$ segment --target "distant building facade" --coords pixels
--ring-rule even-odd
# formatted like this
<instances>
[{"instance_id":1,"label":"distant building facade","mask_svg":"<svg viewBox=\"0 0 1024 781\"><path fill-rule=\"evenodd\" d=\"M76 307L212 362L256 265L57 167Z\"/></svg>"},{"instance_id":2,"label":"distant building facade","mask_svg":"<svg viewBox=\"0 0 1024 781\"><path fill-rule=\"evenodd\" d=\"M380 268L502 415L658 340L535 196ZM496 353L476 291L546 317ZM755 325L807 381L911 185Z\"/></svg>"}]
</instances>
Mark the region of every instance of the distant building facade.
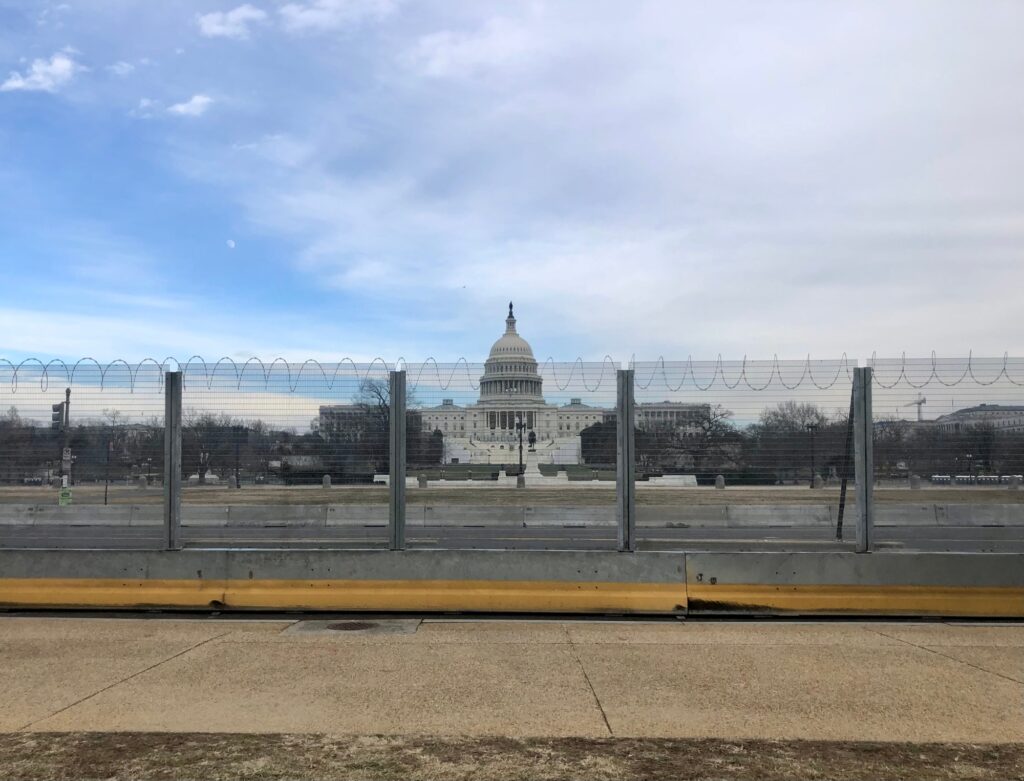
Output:
<instances>
[{"instance_id":1,"label":"distant building facade","mask_svg":"<svg viewBox=\"0 0 1024 781\"><path fill-rule=\"evenodd\" d=\"M1017 405L981 404L973 407L966 408L941 416L933 421L933 425L940 430L947 432L957 432L982 426L989 427L998 432L1009 433L1024 433L1024 406Z\"/></svg>"},{"instance_id":2,"label":"distant building facade","mask_svg":"<svg viewBox=\"0 0 1024 781\"><path fill-rule=\"evenodd\" d=\"M367 429L367 419L370 413L364 405L345 404L343 405L323 405L319 406L318 432L326 441L349 441L361 439Z\"/></svg>"}]
</instances>

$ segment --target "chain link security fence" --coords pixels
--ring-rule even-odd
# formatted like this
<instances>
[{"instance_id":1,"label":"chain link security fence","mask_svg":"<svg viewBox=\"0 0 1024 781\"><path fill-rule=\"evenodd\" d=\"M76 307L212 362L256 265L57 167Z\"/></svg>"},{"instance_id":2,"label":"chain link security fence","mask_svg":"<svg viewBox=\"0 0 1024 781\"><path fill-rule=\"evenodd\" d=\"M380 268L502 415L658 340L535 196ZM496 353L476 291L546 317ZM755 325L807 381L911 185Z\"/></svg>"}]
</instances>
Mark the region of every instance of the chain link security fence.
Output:
<instances>
[{"instance_id":1,"label":"chain link security fence","mask_svg":"<svg viewBox=\"0 0 1024 781\"><path fill-rule=\"evenodd\" d=\"M734 361L636 362L634 366L636 438L637 519L641 546L657 546L682 535L692 544L751 546L789 544L796 548L830 541L844 476L851 476L850 406L853 362L843 359L831 361ZM689 501L673 502L665 494L686 490Z\"/></svg>"},{"instance_id":2,"label":"chain link security fence","mask_svg":"<svg viewBox=\"0 0 1024 781\"><path fill-rule=\"evenodd\" d=\"M381 361L369 364L308 362L263 364L222 362L216 365L190 364L182 367L182 537L185 545L226 544L253 547L285 545L294 546L331 544L378 547L386 545L388 449L388 366Z\"/></svg>"},{"instance_id":3,"label":"chain link security fence","mask_svg":"<svg viewBox=\"0 0 1024 781\"><path fill-rule=\"evenodd\" d=\"M406 366L409 414L407 432L407 536L412 546L475 548L613 548L615 543L615 447L616 366L610 362L541 363L512 351L506 356L498 346L486 363L418 364ZM604 447L609 435L613 446Z\"/></svg>"},{"instance_id":4,"label":"chain link security fence","mask_svg":"<svg viewBox=\"0 0 1024 781\"><path fill-rule=\"evenodd\" d=\"M934 357L925 359L874 359L868 362L873 372L873 470L876 524L875 537L879 544L904 547L915 544L910 528L928 529L934 547L940 550L1016 550L1024 543L1020 484L1024 470L1024 360L1007 358L940 359Z\"/></svg>"},{"instance_id":5,"label":"chain link security fence","mask_svg":"<svg viewBox=\"0 0 1024 781\"><path fill-rule=\"evenodd\" d=\"M385 363L217 361L127 363L0 361L0 547L160 547L164 543L165 371L181 371L181 539L185 546L283 547L387 547L391 495L391 365ZM849 549L857 517L851 394L855 359L823 361L632 361L636 545L641 549ZM536 361L498 343L486 362L399 364L406 377L404 538L409 548L614 549L620 516L617 363ZM879 546L932 550L1024 550L1020 476L1024 469L1024 359L938 358L861 361L872 369L871 443L874 538Z\"/></svg>"}]
</instances>

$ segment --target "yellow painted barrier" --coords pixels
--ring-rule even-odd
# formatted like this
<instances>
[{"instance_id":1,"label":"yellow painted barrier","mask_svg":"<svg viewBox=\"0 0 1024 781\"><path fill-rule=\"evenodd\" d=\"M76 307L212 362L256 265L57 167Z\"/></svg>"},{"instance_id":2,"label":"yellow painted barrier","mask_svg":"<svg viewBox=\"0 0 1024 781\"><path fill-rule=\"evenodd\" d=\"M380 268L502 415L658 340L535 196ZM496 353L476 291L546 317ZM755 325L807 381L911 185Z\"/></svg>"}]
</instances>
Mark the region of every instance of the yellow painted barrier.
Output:
<instances>
[{"instance_id":1,"label":"yellow painted barrier","mask_svg":"<svg viewBox=\"0 0 1024 781\"><path fill-rule=\"evenodd\" d=\"M633 583L549 581L456 580L258 580L88 579L0 578L0 605L13 607L96 608L185 608L351 610L430 612L436 611L681 614L762 612L785 614L969 616L1000 618L1024 617L1024 588L863 585L806 585Z\"/></svg>"},{"instance_id":2,"label":"yellow painted barrier","mask_svg":"<svg viewBox=\"0 0 1024 781\"><path fill-rule=\"evenodd\" d=\"M889 615L914 615L1006 618L1024 617L1024 587L964 587L869 585L799 585L729 584L721 585L689 584L687 593L690 610L694 613L735 613L742 612Z\"/></svg>"},{"instance_id":3,"label":"yellow painted barrier","mask_svg":"<svg viewBox=\"0 0 1024 781\"><path fill-rule=\"evenodd\" d=\"M148 579L0 579L0 605L24 607L108 607L131 608L148 607L270 609L429 611L632 613L680 613L686 610L685 583L654 584L597 582L474 580L246 580L221 581Z\"/></svg>"}]
</instances>

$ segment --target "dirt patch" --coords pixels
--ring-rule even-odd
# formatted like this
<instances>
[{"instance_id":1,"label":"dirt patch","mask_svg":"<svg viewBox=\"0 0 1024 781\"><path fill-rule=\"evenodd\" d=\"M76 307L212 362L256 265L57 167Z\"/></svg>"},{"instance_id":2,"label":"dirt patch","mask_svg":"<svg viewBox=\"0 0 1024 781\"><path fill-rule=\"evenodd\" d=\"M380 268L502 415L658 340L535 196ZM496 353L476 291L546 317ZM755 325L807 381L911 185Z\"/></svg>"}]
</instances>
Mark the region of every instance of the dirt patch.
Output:
<instances>
[{"instance_id":1,"label":"dirt patch","mask_svg":"<svg viewBox=\"0 0 1024 781\"><path fill-rule=\"evenodd\" d=\"M414 488L407 490L407 502L412 505L435 504L510 506L598 506L615 504L614 486L598 488L485 488L447 487ZM218 487L187 487L183 489L182 503L198 505L258 504L263 505L388 504L388 489L381 486L341 486L330 489L311 487L259 486L235 490ZM734 488L719 490L709 487L682 489L653 488L640 483L636 495L638 504L648 506L681 506L800 504L838 504L839 488L813 490L797 487ZM914 490L893 488L874 490L875 502L884 503L945 504L1024 504L1024 491L1011 491L1000 487L940 488ZM57 490L45 487L0 487L0 504L57 504ZM144 491L120 486L109 488L109 504L162 504L162 492L157 488ZM75 505L103 504L103 485L74 486L73 497ZM854 504L852 486L847 497L848 505Z\"/></svg>"},{"instance_id":2,"label":"dirt patch","mask_svg":"<svg viewBox=\"0 0 1024 781\"><path fill-rule=\"evenodd\" d=\"M156 781L302 778L329 781L346 779L421 781L526 781L641 779L683 781L722 779L772 781L827 778L842 781L905 779L944 781L951 779L1024 779L1024 744L1003 745L632 739L539 738L535 739L361 736L123 733L0 733L0 778L33 781L45 779L152 779Z\"/></svg>"}]
</instances>

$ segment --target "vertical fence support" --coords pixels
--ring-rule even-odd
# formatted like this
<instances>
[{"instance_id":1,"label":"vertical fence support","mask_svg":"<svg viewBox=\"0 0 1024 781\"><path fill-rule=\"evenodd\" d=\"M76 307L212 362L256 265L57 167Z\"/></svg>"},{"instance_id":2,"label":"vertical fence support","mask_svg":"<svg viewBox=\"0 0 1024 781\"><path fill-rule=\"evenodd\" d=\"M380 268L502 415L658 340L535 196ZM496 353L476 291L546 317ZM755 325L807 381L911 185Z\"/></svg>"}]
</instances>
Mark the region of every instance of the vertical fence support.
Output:
<instances>
[{"instance_id":1,"label":"vertical fence support","mask_svg":"<svg viewBox=\"0 0 1024 781\"><path fill-rule=\"evenodd\" d=\"M406 371L389 372L389 467L389 550L403 550L405 546L406 492Z\"/></svg>"},{"instance_id":2,"label":"vertical fence support","mask_svg":"<svg viewBox=\"0 0 1024 781\"><path fill-rule=\"evenodd\" d=\"M868 367L854 368L854 449L857 522L856 531L856 552L861 553L870 552L873 548L874 539L873 520L873 440L872 405L872 369Z\"/></svg>"},{"instance_id":3,"label":"vertical fence support","mask_svg":"<svg viewBox=\"0 0 1024 781\"><path fill-rule=\"evenodd\" d=\"M182 549L181 526L182 397L182 372L166 372L164 386L165 400L164 485L164 541L167 550L178 550Z\"/></svg>"},{"instance_id":4,"label":"vertical fence support","mask_svg":"<svg viewBox=\"0 0 1024 781\"><path fill-rule=\"evenodd\" d=\"M635 477L635 437L634 370L617 370L616 436L617 440L616 456L617 530L618 550L633 552L636 548Z\"/></svg>"},{"instance_id":5,"label":"vertical fence support","mask_svg":"<svg viewBox=\"0 0 1024 781\"><path fill-rule=\"evenodd\" d=\"M853 445L855 406L853 389L851 386L849 411L847 421L845 440L841 464L841 483L836 528L836 539L841 541L843 537L843 526L850 469L851 452Z\"/></svg>"}]
</instances>

